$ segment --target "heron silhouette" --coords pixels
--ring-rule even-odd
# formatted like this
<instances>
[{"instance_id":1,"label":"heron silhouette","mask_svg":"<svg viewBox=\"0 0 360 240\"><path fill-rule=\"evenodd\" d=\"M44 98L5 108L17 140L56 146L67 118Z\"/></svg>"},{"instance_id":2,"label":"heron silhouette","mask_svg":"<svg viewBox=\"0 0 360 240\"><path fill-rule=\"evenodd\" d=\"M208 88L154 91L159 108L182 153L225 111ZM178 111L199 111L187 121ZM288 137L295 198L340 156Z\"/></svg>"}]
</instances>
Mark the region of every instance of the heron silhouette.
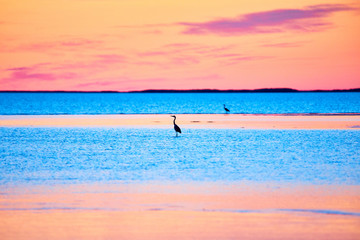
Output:
<instances>
[{"instance_id":1,"label":"heron silhouette","mask_svg":"<svg viewBox=\"0 0 360 240\"><path fill-rule=\"evenodd\" d=\"M230 113L230 110L227 108L226 108L225 104L223 104L225 112L228 113Z\"/></svg>"},{"instance_id":2,"label":"heron silhouette","mask_svg":"<svg viewBox=\"0 0 360 240\"><path fill-rule=\"evenodd\" d=\"M174 129L176 133L176 138L178 135L178 133L181 133L181 130L179 126L175 123L176 117L175 115L170 116L174 118L173 122L174 126Z\"/></svg>"}]
</instances>

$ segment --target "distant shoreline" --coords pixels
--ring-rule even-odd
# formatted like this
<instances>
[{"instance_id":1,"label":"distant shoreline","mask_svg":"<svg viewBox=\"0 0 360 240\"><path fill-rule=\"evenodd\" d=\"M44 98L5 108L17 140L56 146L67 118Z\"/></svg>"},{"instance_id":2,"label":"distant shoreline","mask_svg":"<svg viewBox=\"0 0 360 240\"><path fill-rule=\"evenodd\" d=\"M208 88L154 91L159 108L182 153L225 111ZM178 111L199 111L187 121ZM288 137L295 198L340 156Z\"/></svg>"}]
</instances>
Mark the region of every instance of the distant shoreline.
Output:
<instances>
[{"instance_id":1,"label":"distant shoreline","mask_svg":"<svg viewBox=\"0 0 360 240\"><path fill-rule=\"evenodd\" d=\"M152 89L133 91L24 91L10 90L0 91L0 93L295 93L300 92L298 93L305 92L360 92L360 88L344 89L322 90L300 90L289 88L263 88L259 89L251 89L253 90L245 89L231 89L227 90L213 89L191 89L185 90L163 89Z\"/></svg>"}]
</instances>

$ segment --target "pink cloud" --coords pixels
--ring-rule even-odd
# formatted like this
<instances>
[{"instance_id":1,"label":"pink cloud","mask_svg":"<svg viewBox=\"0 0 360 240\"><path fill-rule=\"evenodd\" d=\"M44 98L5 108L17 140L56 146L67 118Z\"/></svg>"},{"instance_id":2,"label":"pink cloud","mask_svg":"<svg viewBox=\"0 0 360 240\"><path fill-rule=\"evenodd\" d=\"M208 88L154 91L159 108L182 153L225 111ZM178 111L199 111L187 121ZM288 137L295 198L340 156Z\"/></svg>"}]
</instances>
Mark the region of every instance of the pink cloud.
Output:
<instances>
[{"instance_id":1,"label":"pink cloud","mask_svg":"<svg viewBox=\"0 0 360 240\"><path fill-rule=\"evenodd\" d=\"M36 67L20 67L16 68L10 68L6 70L11 72L9 77L2 80L5 81L25 81L29 80L40 81L51 81L61 79L61 80L66 79L72 79L78 76L74 73L50 73L46 72L38 71Z\"/></svg>"},{"instance_id":2,"label":"pink cloud","mask_svg":"<svg viewBox=\"0 0 360 240\"><path fill-rule=\"evenodd\" d=\"M160 49L155 49L151 51L141 52L135 54L145 60L138 61L131 63L138 65L154 65L160 68L169 68L171 64L176 66L183 65L196 64L200 62L200 58L196 51L201 47L197 46L187 47L180 46L178 47L163 47ZM146 60L150 59L151 61Z\"/></svg>"},{"instance_id":3,"label":"pink cloud","mask_svg":"<svg viewBox=\"0 0 360 240\"><path fill-rule=\"evenodd\" d=\"M159 56L168 55L169 53L170 52L158 51L151 51L147 52L142 52L138 54L141 57L155 56Z\"/></svg>"},{"instance_id":4,"label":"pink cloud","mask_svg":"<svg viewBox=\"0 0 360 240\"><path fill-rule=\"evenodd\" d=\"M159 30L151 30L147 31L144 31L143 34L147 34L158 35L163 34L163 31Z\"/></svg>"},{"instance_id":5,"label":"pink cloud","mask_svg":"<svg viewBox=\"0 0 360 240\"><path fill-rule=\"evenodd\" d=\"M96 81L94 82L90 82L78 84L75 86L77 90L77 88L81 88L98 87L104 87L117 85L120 83L117 81Z\"/></svg>"},{"instance_id":6,"label":"pink cloud","mask_svg":"<svg viewBox=\"0 0 360 240\"><path fill-rule=\"evenodd\" d=\"M43 42L27 44L21 45L15 48L15 50L26 51L36 51L34 52L53 50L65 50L63 49L70 50L75 50L85 48L93 48L101 44L103 42L101 41L96 40L80 39L71 39L71 40L52 42Z\"/></svg>"},{"instance_id":7,"label":"pink cloud","mask_svg":"<svg viewBox=\"0 0 360 240\"><path fill-rule=\"evenodd\" d=\"M216 54L212 55L212 57L221 58L229 58L240 57L244 57L244 55L243 54L231 53L225 53L223 54Z\"/></svg>"},{"instance_id":8,"label":"pink cloud","mask_svg":"<svg viewBox=\"0 0 360 240\"><path fill-rule=\"evenodd\" d=\"M165 45L160 49L152 51L144 52L137 53L137 55L142 57L145 59L150 59L153 61L142 61L136 62L136 65L153 65L160 68L169 68L169 66L179 66L199 64L205 59L208 61L214 61L222 65L230 65L246 61L251 61L262 60L272 58L272 56L254 56L247 54L240 53L236 45L214 46L203 44L176 43L172 44Z\"/></svg>"},{"instance_id":9,"label":"pink cloud","mask_svg":"<svg viewBox=\"0 0 360 240\"><path fill-rule=\"evenodd\" d=\"M96 56L97 60L94 62L97 64L107 64L122 63L126 62L126 57L122 55L114 54L101 54Z\"/></svg>"},{"instance_id":10,"label":"pink cloud","mask_svg":"<svg viewBox=\"0 0 360 240\"><path fill-rule=\"evenodd\" d=\"M92 46L97 45L103 43L103 42L98 40L80 39L71 39L73 40L63 41L58 43L60 46L69 47L89 46Z\"/></svg>"},{"instance_id":11,"label":"pink cloud","mask_svg":"<svg viewBox=\"0 0 360 240\"><path fill-rule=\"evenodd\" d=\"M289 43L283 42L285 43L280 43L266 44L260 45L263 47L269 47L286 48L299 47L303 45L305 43L303 42L299 42Z\"/></svg>"},{"instance_id":12,"label":"pink cloud","mask_svg":"<svg viewBox=\"0 0 360 240\"><path fill-rule=\"evenodd\" d=\"M189 81L213 81L223 79L219 76L221 75L215 74L209 74L211 75L199 76L192 77L186 78L184 78L184 80Z\"/></svg>"},{"instance_id":13,"label":"pink cloud","mask_svg":"<svg viewBox=\"0 0 360 240\"><path fill-rule=\"evenodd\" d=\"M163 56L169 59L175 59L188 57L193 59L197 56L211 56L216 55L222 52L230 50L235 47L232 45L218 47L200 44L178 43L175 44L171 44L165 45L160 49L162 50L157 50L145 52L141 52L136 55L143 57L152 57Z\"/></svg>"},{"instance_id":14,"label":"pink cloud","mask_svg":"<svg viewBox=\"0 0 360 240\"><path fill-rule=\"evenodd\" d=\"M161 23L159 24L151 24L135 25L118 25L114 27L118 28L122 28L135 29L139 29L148 28L146 29L152 28L167 27L171 27L174 25L172 24L165 23Z\"/></svg>"},{"instance_id":15,"label":"pink cloud","mask_svg":"<svg viewBox=\"0 0 360 240\"><path fill-rule=\"evenodd\" d=\"M193 56L176 56L178 57L174 57L171 59L171 63L175 65L186 65L197 64L201 62L202 61L198 58Z\"/></svg>"},{"instance_id":16,"label":"pink cloud","mask_svg":"<svg viewBox=\"0 0 360 240\"><path fill-rule=\"evenodd\" d=\"M219 62L222 62L220 63L227 66L237 64L241 62L254 61L260 60L264 60L273 58L275 57L269 56L240 56L236 57L228 58Z\"/></svg>"},{"instance_id":17,"label":"pink cloud","mask_svg":"<svg viewBox=\"0 0 360 240\"><path fill-rule=\"evenodd\" d=\"M51 70L56 71L78 71L85 70L88 72L104 71L104 69L107 69L113 67L113 65L120 64L118 63L124 64L128 63L127 59L125 56L117 54L97 54L99 55L88 56L85 60L73 62L69 62L61 63L54 65L51 69Z\"/></svg>"},{"instance_id":18,"label":"pink cloud","mask_svg":"<svg viewBox=\"0 0 360 240\"><path fill-rule=\"evenodd\" d=\"M107 81L105 81L102 79L94 80L74 85L74 88L77 89L81 88L82 89L90 90L94 89L99 90L110 90L123 89L125 85L126 86L130 89L135 88L139 85L144 85L148 84L149 86L153 84L166 82L170 79L160 78L131 78L123 76L117 78L113 78Z\"/></svg>"},{"instance_id":19,"label":"pink cloud","mask_svg":"<svg viewBox=\"0 0 360 240\"><path fill-rule=\"evenodd\" d=\"M318 31L330 26L331 24L322 20L326 17L336 12L349 11L355 10L355 8L342 4L326 4L320 5L310 6L303 9L283 9L261 12L252 13L233 18L225 18L207 22L194 23L190 22L186 22L178 23L188 28L183 32L186 34L207 34L230 35L236 35L258 33L271 33L282 32L290 30L303 31Z\"/></svg>"},{"instance_id":20,"label":"pink cloud","mask_svg":"<svg viewBox=\"0 0 360 240\"><path fill-rule=\"evenodd\" d=\"M194 44L188 43L175 43L171 44L167 44L163 47L168 48L183 48L190 47Z\"/></svg>"}]
</instances>

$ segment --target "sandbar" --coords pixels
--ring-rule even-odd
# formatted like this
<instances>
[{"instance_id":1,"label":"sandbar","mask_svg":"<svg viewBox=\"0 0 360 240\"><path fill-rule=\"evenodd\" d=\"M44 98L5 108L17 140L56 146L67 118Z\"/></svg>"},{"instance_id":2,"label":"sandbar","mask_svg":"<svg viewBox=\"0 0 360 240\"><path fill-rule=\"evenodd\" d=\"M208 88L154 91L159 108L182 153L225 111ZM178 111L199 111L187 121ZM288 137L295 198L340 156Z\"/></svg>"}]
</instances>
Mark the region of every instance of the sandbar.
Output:
<instances>
[{"instance_id":1,"label":"sandbar","mask_svg":"<svg viewBox=\"0 0 360 240\"><path fill-rule=\"evenodd\" d=\"M276 114L181 114L176 114L177 119L176 122L179 126L186 128L223 128L246 129L345 129L360 130L360 114ZM170 114L129 114L124 115L0 115L0 127L139 127L162 128L172 127L172 119Z\"/></svg>"}]
</instances>

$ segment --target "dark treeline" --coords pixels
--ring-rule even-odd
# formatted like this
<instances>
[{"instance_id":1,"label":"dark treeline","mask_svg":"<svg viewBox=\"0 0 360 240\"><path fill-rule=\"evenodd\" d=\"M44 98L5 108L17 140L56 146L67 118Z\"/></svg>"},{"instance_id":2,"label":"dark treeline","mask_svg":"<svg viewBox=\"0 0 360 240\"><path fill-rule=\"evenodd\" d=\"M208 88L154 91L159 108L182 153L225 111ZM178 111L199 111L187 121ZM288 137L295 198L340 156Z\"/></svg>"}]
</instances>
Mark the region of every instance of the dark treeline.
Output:
<instances>
[{"instance_id":1,"label":"dark treeline","mask_svg":"<svg viewBox=\"0 0 360 240\"><path fill-rule=\"evenodd\" d=\"M260 89L255 89L251 90L243 89L238 90L234 89L227 90L211 89L194 89L184 90L162 89L153 89L134 91L0 91L2 93L276 93L307 92L360 92L360 88L346 89L324 90L300 90L289 88L262 88Z\"/></svg>"}]
</instances>

